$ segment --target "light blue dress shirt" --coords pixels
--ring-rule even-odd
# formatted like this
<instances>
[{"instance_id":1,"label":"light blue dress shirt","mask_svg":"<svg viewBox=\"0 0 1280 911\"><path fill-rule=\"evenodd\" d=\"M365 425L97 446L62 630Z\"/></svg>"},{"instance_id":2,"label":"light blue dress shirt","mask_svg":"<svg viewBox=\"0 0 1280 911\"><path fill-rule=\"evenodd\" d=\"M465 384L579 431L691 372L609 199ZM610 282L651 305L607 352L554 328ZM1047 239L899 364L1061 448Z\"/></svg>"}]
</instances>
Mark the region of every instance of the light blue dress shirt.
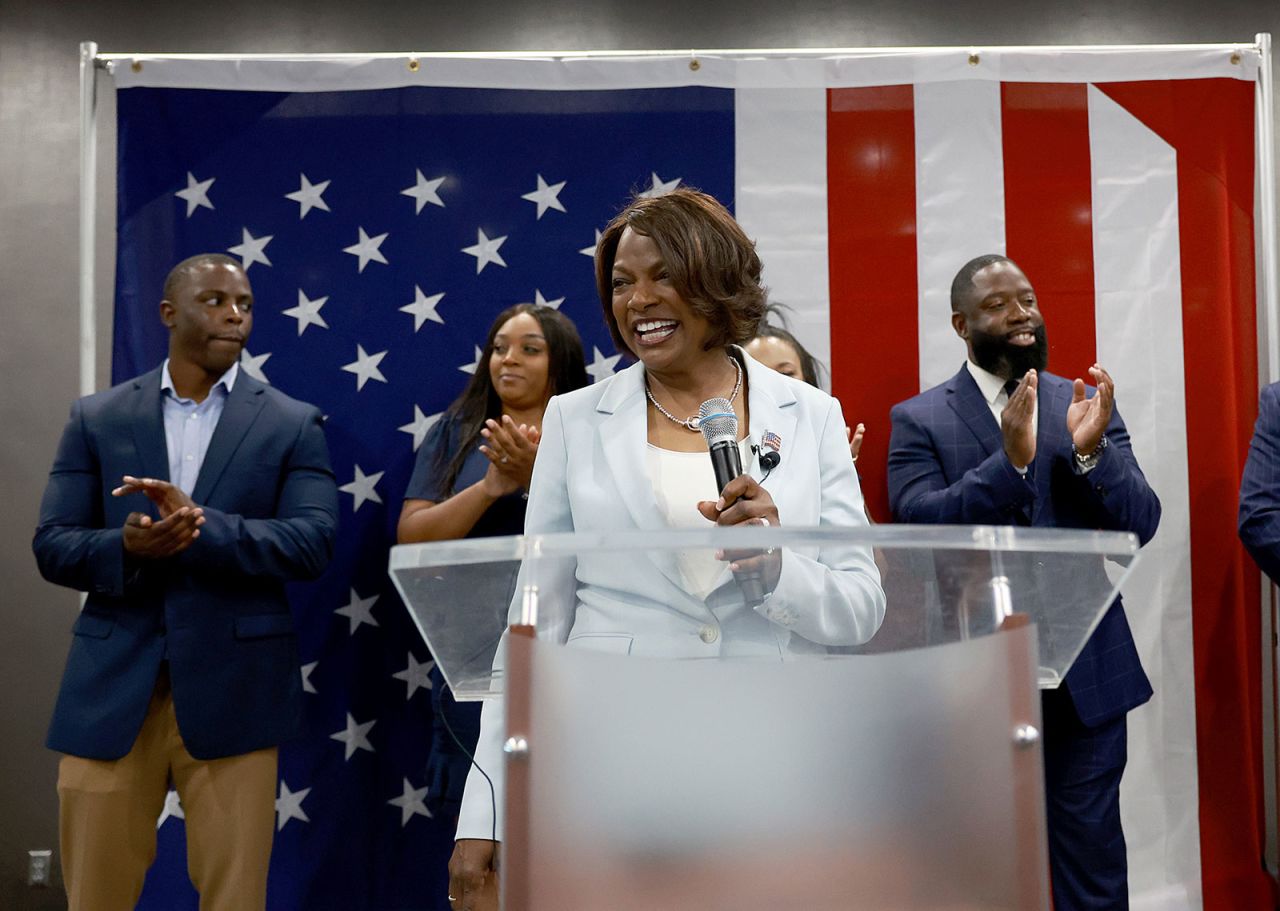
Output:
<instances>
[{"instance_id":1,"label":"light blue dress shirt","mask_svg":"<svg viewBox=\"0 0 1280 911\"><path fill-rule=\"evenodd\" d=\"M161 372L162 405L169 464L169 480L190 497L193 491L211 439L238 374L238 363L232 365L214 385L203 402L197 403L191 399L177 396L166 359Z\"/></svg>"}]
</instances>

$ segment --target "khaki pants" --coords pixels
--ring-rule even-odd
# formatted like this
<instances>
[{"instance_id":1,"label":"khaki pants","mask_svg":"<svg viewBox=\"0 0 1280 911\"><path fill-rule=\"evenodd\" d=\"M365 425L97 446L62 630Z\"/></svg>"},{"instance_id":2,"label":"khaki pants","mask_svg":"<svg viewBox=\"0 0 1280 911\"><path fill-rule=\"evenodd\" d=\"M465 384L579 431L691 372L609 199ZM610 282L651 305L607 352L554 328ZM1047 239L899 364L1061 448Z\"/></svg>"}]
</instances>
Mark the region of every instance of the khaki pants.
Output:
<instances>
[{"instance_id":1,"label":"khaki pants","mask_svg":"<svg viewBox=\"0 0 1280 911\"><path fill-rule=\"evenodd\" d=\"M267 876L274 829L277 750L272 748L215 760L199 761L188 753L179 734L167 675L161 674L141 731L130 752L120 760L104 761L64 755L59 767L61 861L71 911L133 911L156 852L156 825L163 808L170 779L178 792L185 815L189 876L200 896L200 911L251 911L265 908Z\"/></svg>"}]
</instances>

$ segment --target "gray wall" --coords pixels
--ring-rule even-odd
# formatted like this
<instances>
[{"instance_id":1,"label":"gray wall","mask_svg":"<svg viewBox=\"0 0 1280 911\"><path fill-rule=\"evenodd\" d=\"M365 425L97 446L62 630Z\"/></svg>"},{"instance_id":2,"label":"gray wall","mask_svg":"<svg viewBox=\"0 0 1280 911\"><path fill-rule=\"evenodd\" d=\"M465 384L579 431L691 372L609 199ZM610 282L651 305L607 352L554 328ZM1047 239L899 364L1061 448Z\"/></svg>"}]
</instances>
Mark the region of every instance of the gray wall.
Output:
<instances>
[{"instance_id":1,"label":"gray wall","mask_svg":"<svg viewBox=\"0 0 1280 911\"><path fill-rule=\"evenodd\" d=\"M553 0L526 2L351 3L346 0L232 0L190 16L156 0L0 0L0 343L0 427L0 468L8 520L0 528L0 608L8 634L0 666L0 909L51 908L61 904L59 891L34 892L25 886L26 850L57 846L56 757L41 746L78 602L74 594L45 584L37 575L29 544L45 476L78 380L77 241L78 96L77 45L93 39L103 52L299 52L417 50L617 49L915 45L1248 42L1261 30L1280 37L1280 4L1272 0L1173 0L1046 2L920 0L913 4L883 0L726 0L633 2ZM103 297L103 358L109 297ZM106 205L101 223L108 230L112 210ZM109 237L101 248L110 264ZM100 363L100 386L108 367ZM108 168L112 150L102 150Z\"/></svg>"}]
</instances>

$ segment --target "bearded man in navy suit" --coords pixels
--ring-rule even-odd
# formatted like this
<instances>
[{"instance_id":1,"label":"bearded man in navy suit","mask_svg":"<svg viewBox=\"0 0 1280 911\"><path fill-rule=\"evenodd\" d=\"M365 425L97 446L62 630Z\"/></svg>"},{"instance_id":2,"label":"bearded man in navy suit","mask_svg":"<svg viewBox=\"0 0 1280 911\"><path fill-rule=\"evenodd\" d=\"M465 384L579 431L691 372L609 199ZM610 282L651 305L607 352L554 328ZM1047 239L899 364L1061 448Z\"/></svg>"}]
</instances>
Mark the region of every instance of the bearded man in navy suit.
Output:
<instances>
[{"instance_id":1,"label":"bearded man in navy suit","mask_svg":"<svg viewBox=\"0 0 1280 911\"><path fill-rule=\"evenodd\" d=\"M893 408L888 473L891 506L897 521L939 524L985 524L1129 531L1145 545L1157 531L1161 505L1137 465L1126 429L1114 404L1114 381L1099 364L1089 369L1096 388L1047 373L1047 334L1033 286L1020 269L1005 256L985 255L968 262L957 274L951 288L952 326L966 343L969 359L951 379ZM1153 692L1140 663L1119 597L1112 603L1058 689L1042 693L1044 752L1052 891L1056 910L1128 908L1127 861L1119 808L1119 786L1126 762L1126 713L1149 700Z\"/></svg>"},{"instance_id":2,"label":"bearded man in navy suit","mask_svg":"<svg viewBox=\"0 0 1280 911\"><path fill-rule=\"evenodd\" d=\"M50 474L33 546L44 578L89 594L77 619L47 746L64 754L59 767L61 860L71 909L134 909L156 846L156 825L171 780L185 810L189 873L204 911L264 908L274 817L278 744L301 731L301 678L285 583L319 576L331 556L337 521L337 493L318 412L239 371L239 358L252 326L253 295L241 264L221 254L202 254L176 265L166 281L158 315L169 331L168 359L152 372L75 402Z\"/></svg>"}]
</instances>

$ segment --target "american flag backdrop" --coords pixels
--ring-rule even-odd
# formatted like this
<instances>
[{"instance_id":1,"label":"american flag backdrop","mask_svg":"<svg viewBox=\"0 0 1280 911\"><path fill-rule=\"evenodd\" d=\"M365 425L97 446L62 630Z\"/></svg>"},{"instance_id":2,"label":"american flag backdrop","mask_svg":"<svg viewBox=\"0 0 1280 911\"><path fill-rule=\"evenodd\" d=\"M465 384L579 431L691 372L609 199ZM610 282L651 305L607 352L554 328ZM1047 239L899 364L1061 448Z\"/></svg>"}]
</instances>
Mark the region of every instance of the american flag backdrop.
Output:
<instances>
[{"instance_id":1,"label":"american flag backdrop","mask_svg":"<svg viewBox=\"0 0 1280 911\"><path fill-rule=\"evenodd\" d=\"M548 301L576 320L595 380L621 366L598 312L590 256L597 232L630 192L698 185L727 203L759 245L774 296L795 306L795 329L829 368L847 419L869 428L859 470L875 518L887 521L884 469L889 406L955 373L965 354L950 330L946 293L957 266L977 253L1004 252L1021 262L1040 294L1050 341L1050 370L1075 377L1096 359L1110 369L1139 460L1165 506L1162 527L1124 598L1157 699L1130 716L1130 763L1122 791L1134 908L1259 908L1270 886L1259 862L1265 839L1258 576L1234 537L1235 494L1256 405L1254 97L1258 55L1203 50L1154 54L1073 52L835 56L827 60L498 60L423 61L424 86L367 65L168 60L118 70L118 251L113 377L123 379L156 365L166 346L155 305L168 266L195 251L228 251L244 260L259 303L243 368L322 408L343 499L338 556L323 580L295 589L310 735L283 750L270 901L272 909L443 909L449 823L425 816L423 771L431 734L426 652L386 577L386 555L416 445L462 386L493 315L513 302ZM160 824L162 854L148 881L143 908L196 907L185 875L180 807L171 804Z\"/></svg>"},{"instance_id":2,"label":"american flag backdrop","mask_svg":"<svg viewBox=\"0 0 1280 911\"><path fill-rule=\"evenodd\" d=\"M904 389L928 388L952 375L966 356L949 323L949 284L958 264L982 252L1003 252L1020 263L1036 287L1047 326L1050 371L1084 379L1095 360L1111 372L1137 459L1164 507L1159 529L1125 591L1125 608L1156 696L1129 717L1129 762L1121 791L1134 907L1238 909L1269 906L1271 887L1259 861L1264 851L1259 574L1236 537L1237 492L1256 412L1258 383L1254 246L1254 86L1231 78L1106 83L956 83L866 87L831 92L829 138L852 152L831 162L832 256L868 245L875 256L840 256L844 269L832 271L832 316L835 386L847 412L880 427ZM887 433L867 445L869 501L887 515L883 470ZM892 306L893 324L858 316ZM880 386L858 381L868 371L885 379Z\"/></svg>"},{"instance_id":3,"label":"american flag backdrop","mask_svg":"<svg viewBox=\"0 0 1280 911\"><path fill-rule=\"evenodd\" d=\"M244 262L259 306L241 368L322 409L342 500L337 554L324 578L292 591L307 695L307 738L283 749L271 887L272 908L445 909L445 866L451 847L450 821L431 819L424 805L430 726L429 656L387 576L387 556L416 449L430 426L462 390L495 314L515 303L537 301L556 306L578 324L594 378L610 375L619 362L599 311L591 256L597 234L633 188L646 193L688 182L732 200L733 93L702 88L564 94L461 88L409 88L357 93L287 94L138 88L119 93L119 235L113 375L117 382L149 368L165 356L166 334L155 313L164 276L173 262L199 251L229 251ZM164 856L147 887L143 907L173 909L180 894L195 908L182 863L182 826L163 822Z\"/></svg>"}]
</instances>

